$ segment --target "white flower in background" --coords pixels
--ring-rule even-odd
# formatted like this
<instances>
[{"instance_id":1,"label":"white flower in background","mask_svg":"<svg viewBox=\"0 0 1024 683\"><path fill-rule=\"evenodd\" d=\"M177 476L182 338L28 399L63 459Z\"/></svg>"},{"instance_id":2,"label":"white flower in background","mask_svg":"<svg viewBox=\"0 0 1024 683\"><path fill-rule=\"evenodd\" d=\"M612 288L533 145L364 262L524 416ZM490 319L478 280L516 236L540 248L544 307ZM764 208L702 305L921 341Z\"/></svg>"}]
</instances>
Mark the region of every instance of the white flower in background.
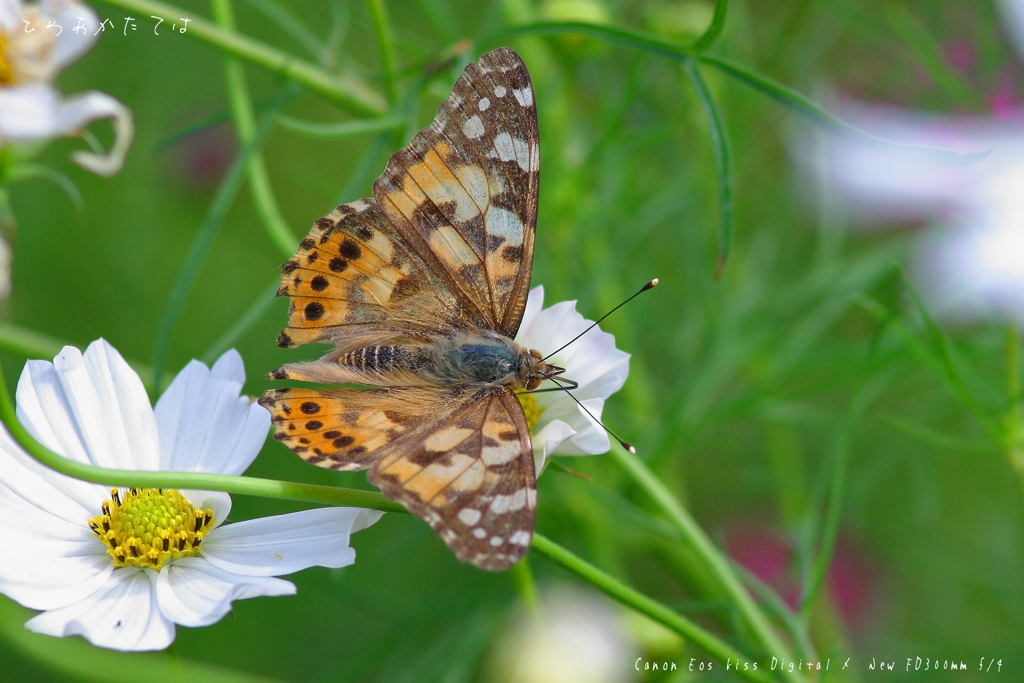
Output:
<instances>
[{"instance_id":1,"label":"white flower in background","mask_svg":"<svg viewBox=\"0 0 1024 683\"><path fill-rule=\"evenodd\" d=\"M233 599L295 594L294 584L275 577L317 565L335 568L353 564L355 556L348 537L379 519L379 511L332 507L226 524L232 501L226 493L185 490L119 490L70 478L38 464L2 429L0 433L0 542L6 550L0 555L0 592L41 613L26 623L29 630L55 636L81 635L95 645L120 650L154 650L166 648L175 638L175 624L196 627L213 624L230 611ZM72 460L108 468L240 475L257 455L270 429L270 416L262 407L239 395L244 379L243 362L235 350L225 353L211 369L194 360L178 375L153 409L138 376L105 340L92 343L84 354L68 346L52 362L28 361L19 382L16 401L19 420L44 446Z\"/></svg>"},{"instance_id":2,"label":"white flower in background","mask_svg":"<svg viewBox=\"0 0 1024 683\"><path fill-rule=\"evenodd\" d=\"M493 683L624 683L635 679L632 671L637 655L635 646L627 634L625 626L617 611L601 596L566 587L548 590L542 601L543 609L540 615L521 615L506 632L501 633L496 641L497 645L486 680Z\"/></svg>"},{"instance_id":3,"label":"white flower in background","mask_svg":"<svg viewBox=\"0 0 1024 683\"><path fill-rule=\"evenodd\" d=\"M575 455L605 453L611 446L606 431L585 413L564 391L549 391L544 393L520 394L531 428L535 460L538 475L550 454ZM623 386L629 371L629 354L616 349L614 335L601 331L598 326L547 360L565 369L564 377L577 382L579 387L572 392L594 417L600 420L605 400ZM558 349L593 324L576 311L574 301L561 302L543 310L544 291L541 285L530 291L521 326L515 340L519 344L546 354ZM548 388L552 385L547 381L542 388Z\"/></svg>"},{"instance_id":4,"label":"white flower in background","mask_svg":"<svg viewBox=\"0 0 1024 683\"><path fill-rule=\"evenodd\" d=\"M81 150L71 153L72 160L88 170L103 176L113 175L121 169L134 132L130 111L116 99L102 92L92 91L64 98L52 83L58 72L87 52L97 39L98 18L89 6L69 0L46 0L29 6L21 0L0 0L0 147L10 142L41 140L75 135L91 122L103 118L113 118L115 141L107 155Z\"/></svg>"},{"instance_id":5,"label":"white flower in background","mask_svg":"<svg viewBox=\"0 0 1024 683\"><path fill-rule=\"evenodd\" d=\"M916 219L939 225L919 238L917 252L910 263L910 274L928 306L935 314L957 322L990 318L1013 321L1024 328L1024 108L994 107L996 116L943 116L879 105L872 106L848 102L842 107L849 122L880 137L909 144L977 154L989 153L974 164L942 165L924 160L920 154L836 138L826 140L824 173L839 191L843 203L854 217L867 220ZM1007 27L1024 55L1024 0L1003 0L999 4Z\"/></svg>"}]
</instances>

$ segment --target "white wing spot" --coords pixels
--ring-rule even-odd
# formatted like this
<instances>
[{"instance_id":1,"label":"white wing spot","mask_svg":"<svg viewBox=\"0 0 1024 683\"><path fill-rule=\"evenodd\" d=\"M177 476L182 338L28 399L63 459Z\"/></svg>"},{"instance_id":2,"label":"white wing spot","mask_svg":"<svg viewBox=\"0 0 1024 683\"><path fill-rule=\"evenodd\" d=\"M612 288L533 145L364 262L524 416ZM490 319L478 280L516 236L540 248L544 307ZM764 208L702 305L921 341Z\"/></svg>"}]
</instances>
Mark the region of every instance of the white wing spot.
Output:
<instances>
[{"instance_id":1,"label":"white wing spot","mask_svg":"<svg viewBox=\"0 0 1024 683\"><path fill-rule=\"evenodd\" d=\"M526 488L518 490L512 497L510 508L511 511L517 511L523 508L526 503Z\"/></svg>"},{"instance_id":2,"label":"white wing spot","mask_svg":"<svg viewBox=\"0 0 1024 683\"><path fill-rule=\"evenodd\" d=\"M530 545L531 536L529 532L521 530L516 532L510 537L509 542L515 545Z\"/></svg>"},{"instance_id":3,"label":"white wing spot","mask_svg":"<svg viewBox=\"0 0 1024 683\"><path fill-rule=\"evenodd\" d=\"M462 130L466 137L472 139L476 139L480 137L484 134L484 126L479 116L474 116L464 122L462 126Z\"/></svg>"},{"instance_id":4,"label":"white wing spot","mask_svg":"<svg viewBox=\"0 0 1024 683\"><path fill-rule=\"evenodd\" d=\"M489 108L490 104L489 98L485 97L479 100L478 105L479 109L481 112L485 111Z\"/></svg>"},{"instance_id":5,"label":"white wing spot","mask_svg":"<svg viewBox=\"0 0 1024 683\"><path fill-rule=\"evenodd\" d=\"M531 88L526 88L522 89L514 89L513 94L522 107L530 107L533 103L533 93Z\"/></svg>"},{"instance_id":6,"label":"white wing spot","mask_svg":"<svg viewBox=\"0 0 1024 683\"><path fill-rule=\"evenodd\" d=\"M517 138L512 138L507 132L503 132L494 137L494 143L495 148L501 161L516 161L521 168L525 171L529 171L531 167L531 163L529 146L524 140Z\"/></svg>"},{"instance_id":7,"label":"white wing spot","mask_svg":"<svg viewBox=\"0 0 1024 683\"><path fill-rule=\"evenodd\" d=\"M507 91L504 86L499 85L494 87L493 91L495 95L499 98L504 97Z\"/></svg>"},{"instance_id":8,"label":"white wing spot","mask_svg":"<svg viewBox=\"0 0 1024 683\"><path fill-rule=\"evenodd\" d=\"M468 508L464 508L458 512L457 516L466 526L474 526L479 521L482 516L481 512L479 510Z\"/></svg>"},{"instance_id":9,"label":"white wing spot","mask_svg":"<svg viewBox=\"0 0 1024 683\"><path fill-rule=\"evenodd\" d=\"M512 502L512 496L504 495L498 495L493 500L489 508L492 513L499 515L506 513L509 509Z\"/></svg>"},{"instance_id":10,"label":"white wing spot","mask_svg":"<svg viewBox=\"0 0 1024 683\"><path fill-rule=\"evenodd\" d=\"M472 531L474 537L481 540L486 537L487 533L486 529L481 528L477 528Z\"/></svg>"},{"instance_id":11,"label":"white wing spot","mask_svg":"<svg viewBox=\"0 0 1024 683\"><path fill-rule=\"evenodd\" d=\"M498 547L504 543L504 538L499 536L493 536L489 541L490 545L494 547Z\"/></svg>"},{"instance_id":12,"label":"white wing spot","mask_svg":"<svg viewBox=\"0 0 1024 683\"><path fill-rule=\"evenodd\" d=\"M522 245L524 239L525 231L522 221L514 212L492 204L487 211L485 221L488 236L501 237L505 243L514 246Z\"/></svg>"},{"instance_id":13,"label":"white wing spot","mask_svg":"<svg viewBox=\"0 0 1024 683\"><path fill-rule=\"evenodd\" d=\"M484 447L481 452L481 458L486 466L491 467L503 465L511 461L519 455L520 451L520 443L517 441L511 441L496 446L488 447Z\"/></svg>"}]
</instances>

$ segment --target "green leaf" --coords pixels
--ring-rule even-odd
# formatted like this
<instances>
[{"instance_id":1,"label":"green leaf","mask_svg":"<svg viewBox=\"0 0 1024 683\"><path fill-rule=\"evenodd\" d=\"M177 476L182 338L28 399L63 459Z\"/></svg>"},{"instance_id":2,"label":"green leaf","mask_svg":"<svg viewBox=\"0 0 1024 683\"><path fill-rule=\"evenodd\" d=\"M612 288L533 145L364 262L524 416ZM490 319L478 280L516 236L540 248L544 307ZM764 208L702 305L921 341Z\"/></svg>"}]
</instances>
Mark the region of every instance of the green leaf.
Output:
<instances>
[{"instance_id":1,"label":"green leaf","mask_svg":"<svg viewBox=\"0 0 1024 683\"><path fill-rule=\"evenodd\" d=\"M277 122L284 128L290 131L317 138L344 138L369 133L394 130L402 127L406 122L401 118L392 116L372 119L361 119L331 123L313 122L282 115L278 115Z\"/></svg>"},{"instance_id":2,"label":"green leaf","mask_svg":"<svg viewBox=\"0 0 1024 683\"><path fill-rule=\"evenodd\" d=\"M719 221L716 278L720 277L723 271L732 246L734 229L734 216L732 154L728 132L720 111L697 63L690 59L684 65L684 69L689 77L704 108L708 119L715 159L719 201ZM720 0L719 5L724 4L726 0Z\"/></svg>"},{"instance_id":3,"label":"green leaf","mask_svg":"<svg viewBox=\"0 0 1024 683\"><path fill-rule=\"evenodd\" d=\"M15 165L8 170L6 178L11 184L35 178L48 180L58 186L66 194L78 213L84 209L84 202L81 192L70 178L57 170L41 164L23 162Z\"/></svg>"}]
</instances>

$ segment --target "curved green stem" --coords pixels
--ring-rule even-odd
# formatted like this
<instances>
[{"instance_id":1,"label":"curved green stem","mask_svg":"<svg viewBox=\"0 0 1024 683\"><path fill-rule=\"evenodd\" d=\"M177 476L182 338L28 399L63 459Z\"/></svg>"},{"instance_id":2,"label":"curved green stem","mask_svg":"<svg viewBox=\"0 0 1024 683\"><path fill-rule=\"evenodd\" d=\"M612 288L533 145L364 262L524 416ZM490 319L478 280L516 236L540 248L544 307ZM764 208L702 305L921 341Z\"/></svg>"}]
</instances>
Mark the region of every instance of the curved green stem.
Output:
<instances>
[{"instance_id":1,"label":"curved green stem","mask_svg":"<svg viewBox=\"0 0 1024 683\"><path fill-rule=\"evenodd\" d=\"M406 512L402 506L375 492L343 489L329 486L295 483L240 476L188 473L121 470L103 468L72 461L48 449L33 438L19 421L0 368L0 418L16 441L35 459L52 469L74 478L112 486L146 488L183 488L219 491L333 505L371 508L388 512Z\"/></svg>"},{"instance_id":2,"label":"curved green stem","mask_svg":"<svg viewBox=\"0 0 1024 683\"><path fill-rule=\"evenodd\" d=\"M647 616L677 633L721 661L749 659L726 643L690 620L678 614L661 604L619 582L614 578L543 536L534 533L532 549L542 554L621 603ZM765 682L770 680L770 676L763 672L736 670L737 675L749 681Z\"/></svg>"},{"instance_id":3,"label":"curved green stem","mask_svg":"<svg viewBox=\"0 0 1024 683\"><path fill-rule=\"evenodd\" d=\"M179 7L151 0L102 0L108 4L138 12L145 17L156 16L167 18L190 17L186 33L231 55L251 62L298 83L355 114L363 116L383 115L387 109L386 101L367 84L354 75L346 73L333 73L259 41L233 32L224 30L207 20Z\"/></svg>"},{"instance_id":4,"label":"curved green stem","mask_svg":"<svg viewBox=\"0 0 1024 683\"><path fill-rule=\"evenodd\" d=\"M255 150L248 161L249 188L257 211L271 240L286 258L294 253L297 243L284 218L274 195L267 168L261 150ZM236 131L241 146L246 147L255 137L257 125L251 98L245 78L242 62L227 55L224 60L229 98ZM216 23L224 30L234 32L235 24L231 0L212 0L211 5Z\"/></svg>"},{"instance_id":5,"label":"curved green stem","mask_svg":"<svg viewBox=\"0 0 1024 683\"><path fill-rule=\"evenodd\" d=\"M509 576L515 587L526 610L532 614L539 614L539 606L536 585L533 576L528 557L525 557L509 569Z\"/></svg>"},{"instance_id":6,"label":"curved green stem","mask_svg":"<svg viewBox=\"0 0 1024 683\"><path fill-rule=\"evenodd\" d=\"M658 505L691 549L717 578L722 588L762 647L773 656L787 660L791 659L789 651L733 571L728 561L714 545L696 522L655 475L638 457L622 448L613 445L610 454L633 479ZM782 672L783 677L795 683L803 679L796 673Z\"/></svg>"},{"instance_id":7,"label":"curved green stem","mask_svg":"<svg viewBox=\"0 0 1024 683\"><path fill-rule=\"evenodd\" d=\"M384 0L368 0L367 4L372 20L379 50L384 79L385 89L389 103L394 104L398 99L398 92L395 78L396 62L391 26Z\"/></svg>"}]
</instances>

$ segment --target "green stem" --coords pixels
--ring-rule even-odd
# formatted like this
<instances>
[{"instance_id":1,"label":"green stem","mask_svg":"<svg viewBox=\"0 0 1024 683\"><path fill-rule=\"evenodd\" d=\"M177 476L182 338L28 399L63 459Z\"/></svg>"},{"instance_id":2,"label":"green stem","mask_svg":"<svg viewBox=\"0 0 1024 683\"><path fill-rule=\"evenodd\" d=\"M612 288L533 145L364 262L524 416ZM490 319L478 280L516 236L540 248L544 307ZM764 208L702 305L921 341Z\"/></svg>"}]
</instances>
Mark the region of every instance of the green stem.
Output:
<instances>
[{"instance_id":1,"label":"green stem","mask_svg":"<svg viewBox=\"0 0 1024 683\"><path fill-rule=\"evenodd\" d=\"M527 556L509 569L509 575L527 611L534 615L539 614L539 606L536 586L531 568Z\"/></svg>"},{"instance_id":2,"label":"green stem","mask_svg":"<svg viewBox=\"0 0 1024 683\"><path fill-rule=\"evenodd\" d=\"M712 21L704 33L692 44L692 48L695 52L702 53L712 46L721 34L724 26L728 8L728 0L716 0Z\"/></svg>"},{"instance_id":3,"label":"green stem","mask_svg":"<svg viewBox=\"0 0 1024 683\"><path fill-rule=\"evenodd\" d=\"M248 162L248 171L250 191L256 208L271 240L287 259L293 254L297 243L282 214L273 192L268 173L261 151L253 151ZM243 63L227 55L224 61L229 98L236 131L242 147L248 145L256 134L256 119L244 73ZM226 31L235 32L235 23L231 0L210 0L215 22Z\"/></svg>"},{"instance_id":4,"label":"green stem","mask_svg":"<svg viewBox=\"0 0 1024 683\"><path fill-rule=\"evenodd\" d=\"M206 19L192 16L188 25L186 33L227 53L263 67L284 77L295 81L354 114L362 116L377 116L386 112L387 105L383 98L367 84L354 75L346 73L333 73L259 41L230 31L225 31ZM192 13L176 6L150 0L102 0L108 4L140 13L145 17L155 16L167 18L187 17Z\"/></svg>"},{"instance_id":5,"label":"green stem","mask_svg":"<svg viewBox=\"0 0 1024 683\"><path fill-rule=\"evenodd\" d=\"M729 598L760 643L770 655L787 660L791 659L790 653L733 571L728 561L713 544L696 522L655 475L638 457L622 448L613 445L610 454L644 491L650 496L666 515L671 524L680 532L684 540L716 577ZM781 672L786 679L794 682L801 681L801 677L795 673Z\"/></svg>"},{"instance_id":6,"label":"green stem","mask_svg":"<svg viewBox=\"0 0 1024 683\"><path fill-rule=\"evenodd\" d=\"M1014 471L1020 479L1020 484L1024 493L1024 404L1021 400L1020 361L1020 333L1012 323L1007 329L1006 349L1007 359L1007 395L1010 403L1006 419L1006 432L1007 454Z\"/></svg>"},{"instance_id":7,"label":"green stem","mask_svg":"<svg viewBox=\"0 0 1024 683\"><path fill-rule=\"evenodd\" d=\"M312 137L325 138L340 138L357 135L398 129L405 125L404 119L394 116L371 119L365 119L328 123L311 122L282 115L278 115L277 122L285 129Z\"/></svg>"},{"instance_id":8,"label":"green stem","mask_svg":"<svg viewBox=\"0 0 1024 683\"><path fill-rule=\"evenodd\" d=\"M534 533L532 548L621 603L647 616L682 636L722 662L749 659L729 645L690 620L677 614L663 605L619 582L615 579L547 538ZM763 672L736 670L737 675L749 681L765 682L770 680L770 676Z\"/></svg>"},{"instance_id":9,"label":"green stem","mask_svg":"<svg viewBox=\"0 0 1024 683\"><path fill-rule=\"evenodd\" d=\"M366 0L372 20L379 50L384 79L385 89L389 103L393 105L398 101L398 92L395 78L396 62L391 26L384 0Z\"/></svg>"},{"instance_id":10,"label":"green stem","mask_svg":"<svg viewBox=\"0 0 1024 683\"><path fill-rule=\"evenodd\" d=\"M74 478L110 486L148 488L181 488L224 491L230 493L260 496L314 503L371 508L388 512L406 512L401 505L391 501L379 493L333 487L228 475L123 470L109 469L75 462L53 452L34 439L19 421L0 368L0 419L17 442L33 457L47 467Z\"/></svg>"}]
</instances>

